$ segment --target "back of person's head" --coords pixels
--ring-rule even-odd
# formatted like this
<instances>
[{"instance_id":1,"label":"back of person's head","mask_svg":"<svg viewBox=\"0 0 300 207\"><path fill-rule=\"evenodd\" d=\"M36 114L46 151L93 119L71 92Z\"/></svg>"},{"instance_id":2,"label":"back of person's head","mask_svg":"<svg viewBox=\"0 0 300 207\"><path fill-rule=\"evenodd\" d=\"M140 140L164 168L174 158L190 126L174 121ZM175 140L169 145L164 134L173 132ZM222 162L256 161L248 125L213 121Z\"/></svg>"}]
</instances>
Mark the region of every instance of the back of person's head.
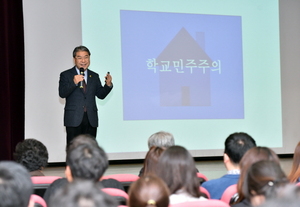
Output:
<instances>
[{"instance_id":1,"label":"back of person's head","mask_svg":"<svg viewBox=\"0 0 300 207\"><path fill-rule=\"evenodd\" d=\"M75 148L79 145L84 144L89 144L98 146L98 144L94 136L93 136L89 134L82 134L80 135L79 135L75 137L67 144L66 148L66 152Z\"/></svg>"},{"instance_id":2,"label":"back of person's head","mask_svg":"<svg viewBox=\"0 0 300 207\"><path fill-rule=\"evenodd\" d=\"M292 167L291 171L288 176L288 178L290 181L291 182L297 182L300 177L300 143L299 141L295 149L293 157Z\"/></svg>"},{"instance_id":3,"label":"back of person's head","mask_svg":"<svg viewBox=\"0 0 300 207\"><path fill-rule=\"evenodd\" d=\"M29 172L25 168L25 167L15 162L7 161L1 161L0 164L0 207L27 207L29 204L30 197L33 192L33 186Z\"/></svg>"},{"instance_id":4,"label":"back of person's head","mask_svg":"<svg viewBox=\"0 0 300 207\"><path fill-rule=\"evenodd\" d=\"M175 143L173 135L171 133L163 131L159 131L159 132L152 134L148 139L148 146L149 150L152 146L164 147L167 148L171 146L175 145Z\"/></svg>"},{"instance_id":5,"label":"back of person's head","mask_svg":"<svg viewBox=\"0 0 300 207\"><path fill-rule=\"evenodd\" d=\"M196 169L194 160L190 153L182 146L171 146L164 151L160 157L158 164L157 175L163 179L169 188L171 194L173 194L180 189L184 189L188 193L194 197L200 197L199 185L199 181L196 173Z\"/></svg>"},{"instance_id":6,"label":"back of person's head","mask_svg":"<svg viewBox=\"0 0 300 207\"><path fill-rule=\"evenodd\" d=\"M245 198L251 200L253 197L262 195L265 199L275 198L280 194L280 190L282 190L289 182L285 174L282 170L278 162L267 160L263 160L255 163L249 168L245 177L245 181L243 187L243 193L245 196Z\"/></svg>"},{"instance_id":7,"label":"back of person's head","mask_svg":"<svg viewBox=\"0 0 300 207\"><path fill-rule=\"evenodd\" d=\"M248 150L243 157L240 162L240 166L241 172L239 180L237 184L237 188L239 196L238 201L236 202L241 202L245 197L242 190L244 183L245 177L247 173L250 166L255 163L259 161L266 160L273 161L279 164L279 159L275 152L271 149L266 147L261 147L257 146L259 147L254 147Z\"/></svg>"},{"instance_id":8,"label":"back of person's head","mask_svg":"<svg viewBox=\"0 0 300 207\"><path fill-rule=\"evenodd\" d=\"M237 164L239 163L245 153L251 148L256 146L256 143L254 139L249 135L246 133L241 132L237 133L234 133L229 135L225 141L225 148L224 153L227 154L230 159L232 163Z\"/></svg>"},{"instance_id":9,"label":"back of person's head","mask_svg":"<svg viewBox=\"0 0 300 207\"><path fill-rule=\"evenodd\" d=\"M131 185L129 191L129 195L128 206L131 207L168 207L169 203L169 190L165 183L158 177L154 175L147 175L142 177Z\"/></svg>"},{"instance_id":10,"label":"back of person's head","mask_svg":"<svg viewBox=\"0 0 300 207\"><path fill-rule=\"evenodd\" d=\"M72 179L86 179L96 181L98 181L102 176L108 167L108 159L106 154L104 150L99 146L85 143L86 144L81 144L74 148L68 150L66 162L67 166L66 170L66 174L70 173L69 170L71 171Z\"/></svg>"},{"instance_id":11,"label":"back of person's head","mask_svg":"<svg viewBox=\"0 0 300 207\"><path fill-rule=\"evenodd\" d=\"M143 175L146 175L150 173L155 174L156 174L157 170L157 166L160 155L162 154L165 149L165 148L154 146L152 146L146 155L144 162L144 168Z\"/></svg>"},{"instance_id":12,"label":"back of person's head","mask_svg":"<svg viewBox=\"0 0 300 207\"><path fill-rule=\"evenodd\" d=\"M118 201L111 196L103 192L100 188L98 184L91 181L85 180L76 180L76 181L69 183L65 186L57 190L50 199L48 207L101 207L118 207Z\"/></svg>"},{"instance_id":13,"label":"back of person's head","mask_svg":"<svg viewBox=\"0 0 300 207\"><path fill-rule=\"evenodd\" d=\"M46 146L41 142L35 139L25 139L24 141L20 142L17 144L15 149L14 156L15 161L21 164L27 168L29 172L35 171L38 170L42 170L47 166L48 162L48 152Z\"/></svg>"}]
</instances>

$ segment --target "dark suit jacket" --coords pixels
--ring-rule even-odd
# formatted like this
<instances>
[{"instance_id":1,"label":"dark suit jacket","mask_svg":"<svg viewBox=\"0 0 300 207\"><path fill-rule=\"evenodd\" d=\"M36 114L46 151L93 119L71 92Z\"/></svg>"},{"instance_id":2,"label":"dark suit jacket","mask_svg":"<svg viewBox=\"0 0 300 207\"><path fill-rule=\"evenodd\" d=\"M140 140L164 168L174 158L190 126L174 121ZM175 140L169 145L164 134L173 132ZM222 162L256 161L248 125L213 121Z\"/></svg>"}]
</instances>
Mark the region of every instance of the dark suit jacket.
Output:
<instances>
[{"instance_id":1,"label":"dark suit jacket","mask_svg":"<svg viewBox=\"0 0 300 207\"><path fill-rule=\"evenodd\" d=\"M96 96L100 99L104 99L110 92L112 88L106 85L102 86L100 79L98 74L88 69L87 85L86 89L86 93L84 93L83 89L79 88L79 84L76 86L73 80L74 76L78 74L75 67L71 68L71 69L64 71L60 74L59 87L59 96L66 99L66 102L64 112L64 125L68 127L76 127L80 125L82 121L84 113L84 106L86 106L88 118L90 123L92 127L98 127L98 111L95 98Z\"/></svg>"}]
</instances>

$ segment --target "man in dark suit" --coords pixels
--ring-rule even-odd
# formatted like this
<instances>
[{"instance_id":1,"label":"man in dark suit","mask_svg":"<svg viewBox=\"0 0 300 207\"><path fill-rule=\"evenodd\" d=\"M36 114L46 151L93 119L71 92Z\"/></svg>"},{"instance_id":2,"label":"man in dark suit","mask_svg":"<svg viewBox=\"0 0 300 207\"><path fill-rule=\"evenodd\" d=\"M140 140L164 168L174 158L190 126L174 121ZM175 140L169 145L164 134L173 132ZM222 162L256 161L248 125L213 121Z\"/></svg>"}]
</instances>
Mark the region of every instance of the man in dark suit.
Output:
<instances>
[{"instance_id":1,"label":"man in dark suit","mask_svg":"<svg viewBox=\"0 0 300 207\"><path fill-rule=\"evenodd\" d=\"M90 62L90 50L84 46L78 46L73 51L73 55L75 66L72 68L61 73L59 83L59 96L66 99L66 102L64 112L64 124L66 128L67 136L67 144L76 136L80 134L89 134L96 137L98 122L98 111L95 98L96 96L100 99L104 99L109 94L112 89L112 77L108 72L105 77L106 81L103 87L98 74L88 69Z\"/></svg>"}]
</instances>

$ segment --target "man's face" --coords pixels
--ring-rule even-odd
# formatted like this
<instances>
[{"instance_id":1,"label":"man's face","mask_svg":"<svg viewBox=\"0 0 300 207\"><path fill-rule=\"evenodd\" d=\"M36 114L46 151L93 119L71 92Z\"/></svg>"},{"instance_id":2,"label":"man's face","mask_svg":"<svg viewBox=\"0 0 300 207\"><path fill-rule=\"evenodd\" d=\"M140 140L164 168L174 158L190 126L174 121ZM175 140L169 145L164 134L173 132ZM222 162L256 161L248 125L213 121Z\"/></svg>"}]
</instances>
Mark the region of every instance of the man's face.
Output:
<instances>
[{"instance_id":1,"label":"man's face","mask_svg":"<svg viewBox=\"0 0 300 207\"><path fill-rule=\"evenodd\" d=\"M83 68L84 68L85 71L89 66L90 64L90 57L88 53L89 52L83 51L79 51L75 53L77 54L76 55L74 59L75 64L78 69Z\"/></svg>"}]
</instances>

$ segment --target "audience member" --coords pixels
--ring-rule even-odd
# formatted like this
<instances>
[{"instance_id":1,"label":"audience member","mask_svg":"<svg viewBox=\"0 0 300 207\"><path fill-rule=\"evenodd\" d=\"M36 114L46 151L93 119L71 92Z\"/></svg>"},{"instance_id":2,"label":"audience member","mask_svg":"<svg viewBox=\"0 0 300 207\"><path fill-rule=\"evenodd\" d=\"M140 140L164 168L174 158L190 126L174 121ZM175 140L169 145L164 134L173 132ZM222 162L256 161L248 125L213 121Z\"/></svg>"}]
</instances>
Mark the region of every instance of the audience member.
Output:
<instances>
[{"instance_id":1,"label":"audience member","mask_svg":"<svg viewBox=\"0 0 300 207\"><path fill-rule=\"evenodd\" d=\"M225 148L223 157L223 161L225 166L227 170L227 174L220 178L207 181L202 184L203 187L208 190L212 199L220 199L222 195L226 188L232 185L237 183L240 176L240 172L239 163L245 153L251 148L256 146L256 142L251 136L246 133L241 132L239 133L234 133L229 135L225 141Z\"/></svg>"},{"instance_id":2,"label":"audience member","mask_svg":"<svg viewBox=\"0 0 300 207\"><path fill-rule=\"evenodd\" d=\"M9 161L1 161L0 164L0 207L30 207L34 206L34 202L30 201L30 197L33 192L33 185L31 181L30 175L25 167L15 162Z\"/></svg>"},{"instance_id":3,"label":"audience member","mask_svg":"<svg viewBox=\"0 0 300 207\"><path fill-rule=\"evenodd\" d=\"M62 188L58 189L50 199L49 203L49 207L57 207L61 206L66 207L101 207L99 206L108 207L117 207L118 203L112 196L108 195L102 191L96 183L89 180L76 180L73 182L69 183Z\"/></svg>"},{"instance_id":4,"label":"audience member","mask_svg":"<svg viewBox=\"0 0 300 207\"><path fill-rule=\"evenodd\" d=\"M259 161L265 160L274 161L279 164L279 159L275 152L269 148L265 147L261 147L257 146L259 147L254 147L248 150L243 157L240 162L240 166L241 172L240 177L237 184L237 191L239 196L236 203L244 202L248 202L245 200L245 196L242 189L244 184L245 177L250 166Z\"/></svg>"},{"instance_id":5,"label":"audience member","mask_svg":"<svg viewBox=\"0 0 300 207\"><path fill-rule=\"evenodd\" d=\"M263 160L257 162L250 166L244 178L242 189L245 199L241 202L232 206L237 207L244 207L257 206L265 202L265 200L274 198L278 196L283 188L289 184L289 181L277 162L268 160Z\"/></svg>"},{"instance_id":6,"label":"audience member","mask_svg":"<svg viewBox=\"0 0 300 207\"><path fill-rule=\"evenodd\" d=\"M157 207L168 207L169 203L169 190L165 183L158 177L154 175L145 175L138 180L133 183L132 184L129 190L129 195L128 206L131 207L150 207L148 206Z\"/></svg>"},{"instance_id":7,"label":"audience member","mask_svg":"<svg viewBox=\"0 0 300 207\"><path fill-rule=\"evenodd\" d=\"M159 131L151 135L148 139L148 146L149 150L154 146L164 148L164 149L169 147L175 145L175 141L173 135L171 133L163 131ZM144 171L144 166L140 171L138 177L142 176Z\"/></svg>"},{"instance_id":8,"label":"audience member","mask_svg":"<svg viewBox=\"0 0 300 207\"><path fill-rule=\"evenodd\" d=\"M152 146L155 146L167 148L171 146L175 145L175 141L173 135L171 133L163 131L159 131L151 135L148 139L148 146L149 150Z\"/></svg>"},{"instance_id":9,"label":"audience member","mask_svg":"<svg viewBox=\"0 0 300 207\"><path fill-rule=\"evenodd\" d=\"M138 175L141 177L141 176L149 174L149 173L156 174L157 168L157 166L158 160L160 156L165 149L165 148L154 146L152 146L146 155L144 162L143 169L144 169L142 173L142 174Z\"/></svg>"},{"instance_id":10,"label":"audience member","mask_svg":"<svg viewBox=\"0 0 300 207\"><path fill-rule=\"evenodd\" d=\"M31 175L32 176L44 176L43 172L42 172L45 167L47 166L48 162L48 152L46 146L41 142L35 139L25 139L24 141L20 142L16 145L14 156L15 161L21 164L27 168Z\"/></svg>"},{"instance_id":11,"label":"audience member","mask_svg":"<svg viewBox=\"0 0 300 207\"><path fill-rule=\"evenodd\" d=\"M296 147L294 152L293 159L292 168L288 176L288 178L292 183L296 183L300 182L300 142L299 142Z\"/></svg>"},{"instance_id":12,"label":"audience member","mask_svg":"<svg viewBox=\"0 0 300 207\"><path fill-rule=\"evenodd\" d=\"M199 181L196 172L195 163L193 158L190 154L184 147L180 146L171 146L165 150L162 154L159 159L158 166L157 175L163 179L169 188L171 194L170 199L170 204L180 203L182 202L198 200L207 200L201 194L199 186Z\"/></svg>"},{"instance_id":13,"label":"audience member","mask_svg":"<svg viewBox=\"0 0 300 207\"><path fill-rule=\"evenodd\" d=\"M66 178L62 178L55 181L49 186L44 195L44 200L48 203L51 195L58 189L65 185L69 182L72 182L77 179L88 180L99 183L100 186L103 187L117 188L123 190L125 189L122 184L116 180L112 179L105 179L98 182L108 167L108 160L106 154L103 149L99 146L95 140L89 136L81 135L79 137L75 137L71 142L67 150L66 167L65 172Z\"/></svg>"}]
</instances>

